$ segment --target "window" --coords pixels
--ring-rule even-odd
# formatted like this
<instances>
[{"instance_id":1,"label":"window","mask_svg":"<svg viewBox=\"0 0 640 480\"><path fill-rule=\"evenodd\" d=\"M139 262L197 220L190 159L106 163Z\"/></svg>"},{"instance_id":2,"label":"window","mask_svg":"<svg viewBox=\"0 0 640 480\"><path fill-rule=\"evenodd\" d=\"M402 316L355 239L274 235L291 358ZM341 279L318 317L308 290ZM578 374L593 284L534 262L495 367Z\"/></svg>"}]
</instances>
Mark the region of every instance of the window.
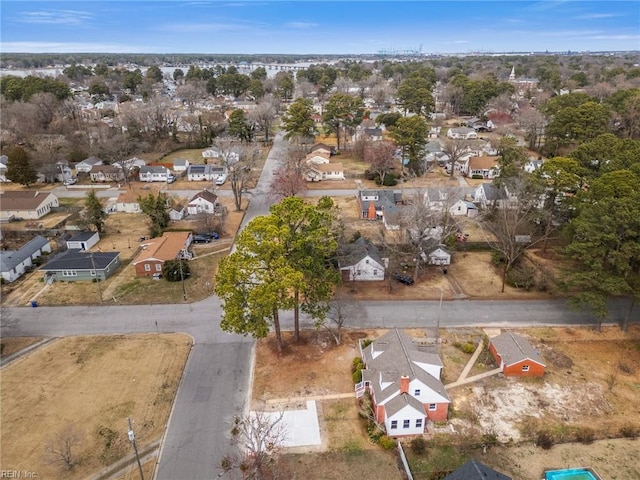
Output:
<instances>
[{"instance_id":1,"label":"window","mask_svg":"<svg viewBox=\"0 0 640 480\"><path fill-rule=\"evenodd\" d=\"M378 274L378 270L376 269L373 270L373 275L377 275Z\"/></svg>"},{"instance_id":2,"label":"window","mask_svg":"<svg viewBox=\"0 0 640 480\"><path fill-rule=\"evenodd\" d=\"M421 392L420 389L415 389L414 394L415 397L421 396L420 395Z\"/></svg>"},{"instance_id":3,"label":"window","mask_svg":"<svg viewBox=\"0 0 640 480\"><path fill-rule=\"evenodd\" d=\"M422 428L423 422L422 424L423 420L424 419L416 419L415 426L417 428Z\"/></svg>"},{"instance_id":4,"label":"window","mask_svg":"<svg viewBox=\"0 0 640 480\"><path fill-rule=\"evenodd\" d=\"M151 266L149 264L145 264L144 266L144 270L146 271L150 271L151 270Z\"/></svg>"},{"instance_id":5,"label":"window","mask_svg":"<svg viewBox=\"0 0 640 480\"><path fill-rule=\"evenodd\" d=\"M397 429L398 423L398 421L396 420L392 420L391 423L391 429Z\"/></svg>"},{"instance_id":6,"label":"window","mask_svg":"<svg viewBox=\"0 0 640 480\"><path fill-rule=\"evenodd\" d=\"M405 419L404 421L403 419L403 428L405 429L410 428L410 421L409 419Z\"/></svg>"},{"instance_id":7,"label":"window","mask_svg":"<svg viewBox=\"0 0 640 480\"><path fill-rule=\"evenodd\" d=\"M162 271L162 265L160 264L156 264L155 266L155 270L158 271Z\"/></svg>"},{"instance_id":8,"label":"window","mask_svg":"<svg viewBox=\"0 0 640 480\"><path fill-rule=\"evenodd\" d=\"M523 365L522 367L522 371L524 372L528 372L530 367L529 365Z\"/></svg>"},{"instance_id":9,"label":"window","mask_svg":"<svg viewBox=\"0 0 640 480\"><path fill-rule=\"evenodd\" d=\"M436 411L437 409L437 404L434 403L430 403L429 406L429 411Z\"/></svg>"},{"instance_id":10,"label":"window","mask_svg":"<svg viewBox=\"0 0 640 480\"><path fill-rule=\"evenodd\" d=\"M367 264L369 264L369 259L366 259L365 262Z\"/></svg>"}]
</instances>

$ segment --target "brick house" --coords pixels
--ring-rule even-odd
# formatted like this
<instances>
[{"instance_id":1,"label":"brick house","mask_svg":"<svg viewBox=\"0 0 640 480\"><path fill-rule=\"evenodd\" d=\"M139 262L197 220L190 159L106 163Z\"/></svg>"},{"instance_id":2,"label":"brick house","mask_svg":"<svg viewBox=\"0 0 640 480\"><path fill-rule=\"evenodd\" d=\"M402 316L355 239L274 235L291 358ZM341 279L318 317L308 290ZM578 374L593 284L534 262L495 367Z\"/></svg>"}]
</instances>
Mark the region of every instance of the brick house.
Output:
<instances>
[{"instance_id":1,"label":"brick house","mask_svg":"<svg viewBox=\"0 0 640 480\"><path fill-rule=\"evenodd\" d=\"M166 232L160 237L154 238L145 242L142 246L142 250L132 263L134 266L137 276L151 276L156 273L161 273L163 264L167 261L176 259L187 254L187 250L192 240L192 236L191 232Z\"/></svg>"},{"instance_id":2,"label":"brick house","mask_svg":"<svg viewBox=\"0 0 640 480\"><path fill-rule=\"evenodd\" d=\"M387 434L394 437L423 434L427 421L441 422L447 420L449 406L451 402L440 379L443 364L437 353L428 347L418 345L405 333L395 328L360 350L366 367L362 372L362 383L356 386L357 391L367 390L370 394L377 421L385 426Z\"/></svg>"}]
</instances>

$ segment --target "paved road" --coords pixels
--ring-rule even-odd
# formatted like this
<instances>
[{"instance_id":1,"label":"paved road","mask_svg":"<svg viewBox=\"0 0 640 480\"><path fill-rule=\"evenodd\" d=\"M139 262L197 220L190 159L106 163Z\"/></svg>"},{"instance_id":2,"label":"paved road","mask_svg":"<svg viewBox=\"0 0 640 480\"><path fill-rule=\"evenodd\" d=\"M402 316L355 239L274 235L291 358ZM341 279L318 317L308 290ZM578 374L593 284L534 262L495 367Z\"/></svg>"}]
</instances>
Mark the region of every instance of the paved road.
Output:
<instances>
[{"instance_id":1,"label":"paved road","mask_svg":"<svg viewBox=\"0 0 640 480\"><path fill-rule=\"evenodd\" d=\"M195 304L131 306L92 306L17 308L5 309L18 323L4 335L30 335L59 337L73 335L156 332L185 332L193 337L194 343L176 399L163 446L156 478L164 480L213 478L218 472L218 466L223 455L231 451L228 435L233 417L245 412L250 385L253 339L223 333L219 327L222 311L219 299L211 297ZM457 300L441 304L436 301L360 302L345 326L359 328L418 327L479 326L594 324L596 320L590 314L571 312L563 301L481 301ZM267 192L279 159L285 154L286 142L278 135L271 150L242 225L259 215L266 214L271 203ZM626 303L612 302L610 321L620 322L629 307ZM291 312L283 312L281 318L283 328L292 328L293 316ZM302 328L313 328L313 322L304 316L301 320ZM632 314L633 321L640 321L640 304ZM342 195L357 193L343 190L321 194Z\"/></svg>"}]
</instances>

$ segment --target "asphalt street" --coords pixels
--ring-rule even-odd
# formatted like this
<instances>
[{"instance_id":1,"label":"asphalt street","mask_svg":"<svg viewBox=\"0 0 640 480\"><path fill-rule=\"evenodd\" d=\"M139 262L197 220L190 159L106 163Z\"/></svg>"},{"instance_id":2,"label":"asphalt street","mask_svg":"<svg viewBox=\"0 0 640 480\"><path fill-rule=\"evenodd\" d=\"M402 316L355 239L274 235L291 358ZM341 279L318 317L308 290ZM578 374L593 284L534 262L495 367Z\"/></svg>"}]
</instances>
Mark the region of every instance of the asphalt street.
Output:
<instances>
[{"instance_id":1,"label":"asphalt street","mask_svg":"<svg viewBox=\"0 0 640 480\"><path fill-rule=\"evenodd\" d=\"M218 327L223 312L219 299L214 296L193 304L120 306L116 305L21 308L3 309L2 314L15 318L15 325L2 334L16 336L27 335L53 337L94 334L121 334L151 332L185 332L193 338L193 346L183 376L162 446L155 479L164 480L201 480L217 476L221 459L225 454L233 452L229 439L229 434L234 417L245 413L248 406L254 341L250 338L224 333ZM446 302L430 301L375 301L359 302L349 310L353 314L345 323L345 328L434 327L487 326L507 327L537 325L592 325L597 320L588 313L571 311L563 300L535 301L489 301L455 300ZM268 191L279 159L286 154L286 144L280 133L275 139L258 184L250 196L250 202L242 226L257 216L266 214L273 200L269 198ZM620 322L629 309L628 303L611 301L608 322ZM293 317L292 312L282 312L281 321L284 329L292 329ZM636 305L631 315L632 321L640 321L640 305ZM313 328L313 321L303 315L301 322L302 328ZM349 195L344 190L335 195ZM108 191L102 191L99 196L107 195ZM118 191L109 191L112 197Z\"/></svg>"}]
</instances>

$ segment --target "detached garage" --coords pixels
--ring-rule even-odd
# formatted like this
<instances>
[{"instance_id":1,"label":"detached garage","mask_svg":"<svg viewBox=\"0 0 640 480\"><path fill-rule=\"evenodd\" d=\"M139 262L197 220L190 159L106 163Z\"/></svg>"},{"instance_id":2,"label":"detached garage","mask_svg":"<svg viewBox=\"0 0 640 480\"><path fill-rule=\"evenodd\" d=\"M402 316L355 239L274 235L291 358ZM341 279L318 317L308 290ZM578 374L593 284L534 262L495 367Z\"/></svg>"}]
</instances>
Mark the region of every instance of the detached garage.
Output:
<instances>
[{"instance_id":1,"label":"detached garage","mask_svg":"<svg viewBox=\"0 0 640 480\"><path fill-rule=\"evenodd\" d=\"M528 340L521 336L510 332L506 332L496 337L490 339L490 344L489 349L495 360L505 376L525 376L542 377L545 371L546 365L542 362L538 353L529 342Z\"/></svg>"},{"instance_id":2,"label":"detached garage","mask_svg":"<svg viewBox=\"0 0 640 480\"><path fill-rule=\"evenodd\" d=\"M72 236L66 243L67 249L88 250L98 243L100 239L98 232L86 231L88 232L81 232Z\"/></svg>"}]
</instances>

